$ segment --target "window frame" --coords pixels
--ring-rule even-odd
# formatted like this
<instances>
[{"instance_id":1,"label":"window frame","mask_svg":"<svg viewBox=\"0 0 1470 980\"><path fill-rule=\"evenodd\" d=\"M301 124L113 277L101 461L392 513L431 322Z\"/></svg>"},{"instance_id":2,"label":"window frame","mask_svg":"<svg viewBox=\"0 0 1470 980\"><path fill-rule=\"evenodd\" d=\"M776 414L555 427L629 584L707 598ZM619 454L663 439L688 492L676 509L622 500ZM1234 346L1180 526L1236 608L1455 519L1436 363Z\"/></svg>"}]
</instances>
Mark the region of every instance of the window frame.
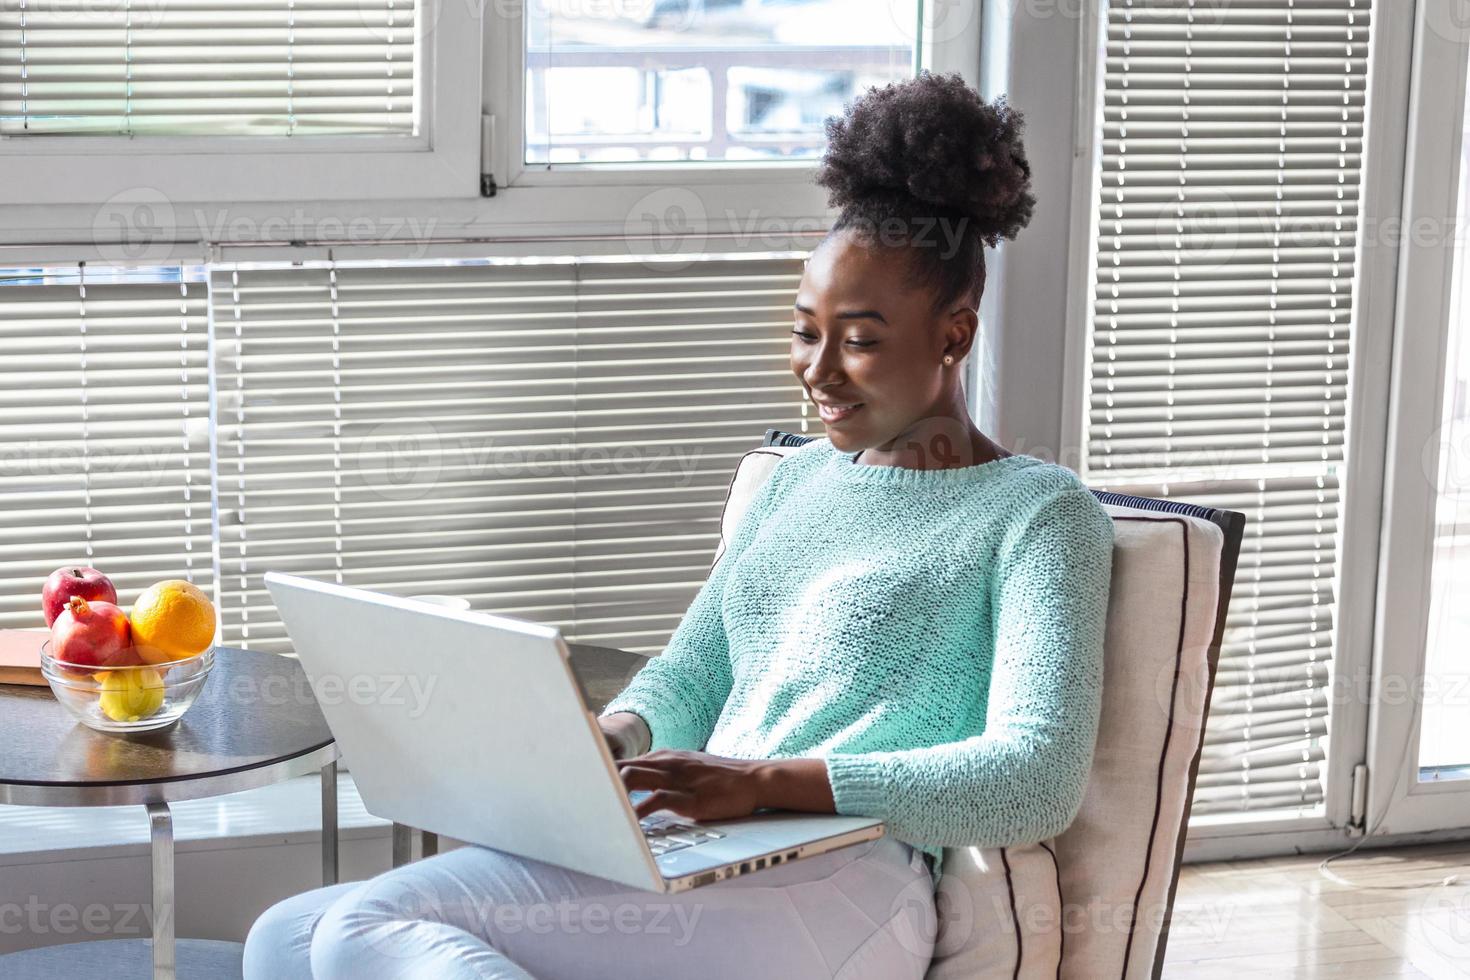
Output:
<instances>
[{"instance_id":1,"label":"window frame","mask_svg":"<svg viewBox=\"0 0 1470 980\"><path fill-rule=\"evenodd\" d=\"M0 261L100 259L164 261L205 252L215 258L274 258L293 253L324 258L332 248L341 259L368 252L414 258L564 252L647 252L645 241L624 242L640 229L638 215L669 191L695 193L706 218L692 234L653 230L658 253L787 249L807 245L831 226L825 191L813 183L817 160L786 163L664 163L657 166L599 164L535 174L523 167L508 181L509 162L524 151L522 135L511 149L510 109L524 100L521 0L423 0L443 6L424 56L425 114L427 149L384 152L362 149L378 138L323 137L314 147L283 147L280 152L208 153L208 174L193 159L172 154L172 139L137 148L138 140L114 137L29 137L0 139ZM927 28L919 44L920 66L936 72L955 71L980 90L982 21L993 30L1004 29L976 0L915 0L924 6ZM960 22L936 37L931 14L937 3ZM45 172L36 180L33 156L41 139L53 146ZM481 171L496 178L493 196L481 194ZM80 155L78 149L110 147L118 152ZM199 154L208 148L196 141L181 147ZM221 138L209 145L240 146Z\"/></svg>"},{"instance_id":2,"label":"window frame","mask_svg":"<svg viewBox=\"0 0 1470 980\"><path fill-rule=\"evenodd\" d=\"M416 21L418 134L410 136L227 136L6 135L0 138L0 205L107 205L116 201L245 202L327 201L475 197L479 192L479 109L476 96L481 75L480 22L483 16L477 0L420 0L429 11Z\"/></svg>"},{"instance_id":3,"label":"window frame","mask_svg":"<svg viewBox=\"0 0 1470 980\"><path fill-rule=\"evenodd\" d=\"M671 161L656 163L525 164L525 25L523 4L511 3L496 16L486 18L484 101L488 122L486 162L500 192L545 220L610 231L631 232L641 205L660 203L650 193L687 191L697 197L705 215L698 225L709 234L764 238L757 248L782 248L775 236L826 226L826 191L813 181L818 160L753 162ZM910 71L959 72L969 85L979 88L982 26L982 0L916 0L916 17L922 10L922 25ZM934 20L936 6L961 19L958 23L937 27ZM705 248L705 235L696 232L687 236ZM597 194L578 193L597 188Z\"/></svg>"}]
</instances>

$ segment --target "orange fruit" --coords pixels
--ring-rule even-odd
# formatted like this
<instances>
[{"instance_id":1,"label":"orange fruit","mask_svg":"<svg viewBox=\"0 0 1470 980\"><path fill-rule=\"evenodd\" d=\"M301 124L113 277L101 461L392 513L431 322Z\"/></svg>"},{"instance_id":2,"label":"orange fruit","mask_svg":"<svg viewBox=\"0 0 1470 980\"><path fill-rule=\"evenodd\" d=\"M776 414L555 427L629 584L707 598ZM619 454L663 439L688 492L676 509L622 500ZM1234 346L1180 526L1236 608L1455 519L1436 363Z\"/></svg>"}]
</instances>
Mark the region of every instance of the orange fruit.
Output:
<instances>
[{"instance_id":1,"label":"orange fruit","mask_svg":"<svg viewBox=\"0 0 1470 980\"><path fill-rule=\"evenodd\" d=\"M213 643L216 626L215 606L201 589L184 580L166 580L154 584L142 593L132 607L130 618L133 642L140 657L146 664L157 664L198 656Z\"/></svg>"}]
</instances>

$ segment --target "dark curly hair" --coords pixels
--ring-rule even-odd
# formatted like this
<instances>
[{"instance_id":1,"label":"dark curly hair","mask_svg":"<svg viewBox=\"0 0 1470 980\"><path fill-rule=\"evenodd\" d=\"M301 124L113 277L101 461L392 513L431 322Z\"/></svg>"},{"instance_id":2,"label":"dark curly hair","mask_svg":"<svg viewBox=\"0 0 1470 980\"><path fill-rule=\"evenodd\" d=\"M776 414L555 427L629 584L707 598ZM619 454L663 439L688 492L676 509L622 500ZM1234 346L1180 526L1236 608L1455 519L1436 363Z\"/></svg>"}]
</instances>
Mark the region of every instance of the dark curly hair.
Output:
<instances>
[{"instance_id":1,"label":"dark curly hair","mask_svg":"<svg viewBox=\"0 0 1470 980\"><path fill-rule=\"evenodd\" d=\"M846 108L846 115L826 119L827 148L816 175L817 184L828 188L828 205L841 211L827 237L846 231L857 234L864 245L902 249L907 256L910 286L930 289L934 296L932 311L937 315L958 299L977 307L985 285L984 246L995 247L1001 238L1012 238L1030 221L1036 201L1030 190L1030 170L1021 140L1022 113L1007 106L1003 95L988 105L957 73L933 74L925 68L913 78L869 89Z\"/></svg>"}]
</instances>

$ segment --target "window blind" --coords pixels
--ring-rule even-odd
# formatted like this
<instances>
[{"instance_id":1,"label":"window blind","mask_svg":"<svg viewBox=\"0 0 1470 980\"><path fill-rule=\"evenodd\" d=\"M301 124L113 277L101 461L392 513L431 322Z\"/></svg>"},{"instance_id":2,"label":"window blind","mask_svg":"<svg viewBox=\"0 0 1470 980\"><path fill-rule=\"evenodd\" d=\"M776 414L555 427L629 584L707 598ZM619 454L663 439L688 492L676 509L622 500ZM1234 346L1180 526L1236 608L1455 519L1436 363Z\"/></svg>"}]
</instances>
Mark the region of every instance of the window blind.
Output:
<instances>
[{"instance_id":1,"label":"window blind","mask_svg":"<svg viewBox=\"0 0 1470 980\"><path fill-rule=\"evenodd\" d=\"M88 0L0 0L0 134L304 135L313 134L402 134L415 132L416 0L121 0L101 4Z\"/></svg>"},{"instance_id":2,"label":"window blind","mask_svg":"<svg viewBox=\"0 0 1470 980\"><path fill-rule=\"evenodd\" d=\"M1342 498L1338 476L1344 457L1370 22L1370 0L1238 0L1227 5L1176 0L1114 0L1107 13L1085 460L1091 485L1243 511L1248 520L1226 627L1194 802L1194 814L1311 806L1323 801L1323 763L1329 742L1328 694L1335 639L1337 545Z\"/></svg>"},{"instance_id":3,"label":"window blind","mask_svg":"<svg viewBox=\"0 0 1470 980\"><path fill-rule=\"evenodd\" d=\"M290 645L260 578L265 570L278 569L403 595L448 593L467 597L480 609L556 624L570 639L653 653L661 649L710 569L727 484L740 454L757 445L767 426L803 427L803 394L789 367L789 316L802 269L800 256L700 259L674 271L608 259L403 265L222 266L213 273L221 589L225 641L285 653Z\"/></svg>"},{"instance_id":4,"label":"window blind","mask_svg":"<svg viewBox=\"0 0 1470 980\"><path fill-rule=\"evenodd\" d=\"M96 566L112 579L125 606L157 580L182 577L213 591L205 277L199 268L108 269L74 266L31 270L0 270L0 552L0 627L43 626L39 595L47 574L71 563Z\"/></svg>"}]
</instances>

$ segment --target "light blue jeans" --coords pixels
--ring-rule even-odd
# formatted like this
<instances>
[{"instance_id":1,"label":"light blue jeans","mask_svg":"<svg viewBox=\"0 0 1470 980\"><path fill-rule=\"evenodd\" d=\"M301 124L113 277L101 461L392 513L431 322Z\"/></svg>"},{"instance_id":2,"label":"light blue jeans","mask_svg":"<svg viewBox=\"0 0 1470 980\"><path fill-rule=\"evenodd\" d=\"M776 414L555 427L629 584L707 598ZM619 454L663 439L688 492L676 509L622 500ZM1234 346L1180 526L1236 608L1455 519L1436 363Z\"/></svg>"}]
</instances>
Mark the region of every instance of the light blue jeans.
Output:
<instances>
[{"instance_id":1,"label":"light blue jeans","mask_svg":"<svg viewBox=\"0 0 1470 980\"><path fill-rule=\"evenodd\" d=\"M482 847L464 847L381 874L372 880L318 889L285 900L268 909L252 927L244 951L245 980L284 980L313 977L323 980L470 980L618 980L725 980L842 978L846 980L921 980L929 964L937 927L932 879L922 853L889 835L824 854L671 895L638 890L600 878Z\"/></svg>"}]
</instances>

